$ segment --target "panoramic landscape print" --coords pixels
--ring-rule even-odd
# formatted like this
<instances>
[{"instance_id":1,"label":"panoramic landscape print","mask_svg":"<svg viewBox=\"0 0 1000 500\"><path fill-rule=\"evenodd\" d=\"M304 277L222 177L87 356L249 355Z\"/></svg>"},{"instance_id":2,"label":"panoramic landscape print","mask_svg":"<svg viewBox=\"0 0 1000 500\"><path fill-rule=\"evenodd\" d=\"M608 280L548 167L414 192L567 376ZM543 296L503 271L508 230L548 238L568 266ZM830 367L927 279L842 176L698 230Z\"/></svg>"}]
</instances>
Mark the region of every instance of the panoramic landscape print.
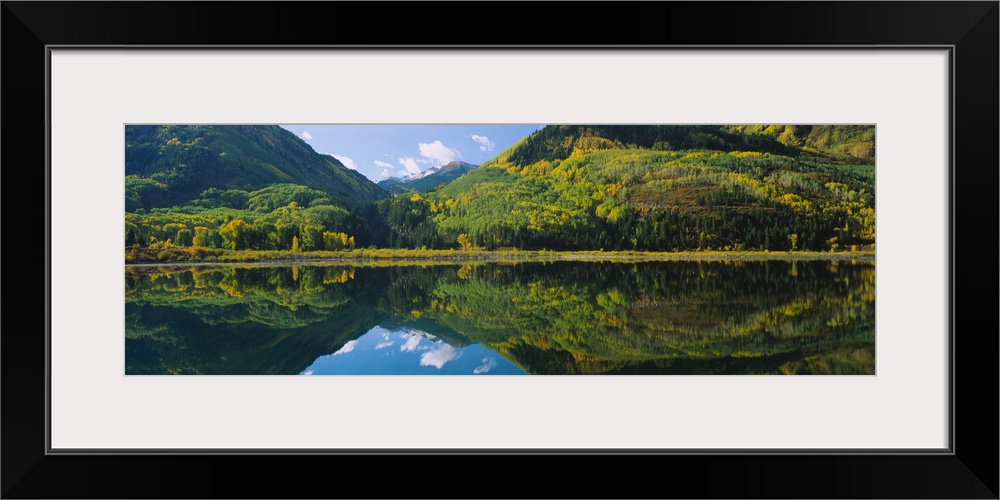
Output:
<instances>
[{"instance_id":1,"label":"panoramic landscape print","mask_svg":"<svg viewBox=\"0 0 1000 500\"><path fill-rule=\"evenodd\" d=\"M129 125L125 126L124 274L125 284L125 375L871 375L875 374L875 129L874 125Z\"/></svg>"}]
</instances>

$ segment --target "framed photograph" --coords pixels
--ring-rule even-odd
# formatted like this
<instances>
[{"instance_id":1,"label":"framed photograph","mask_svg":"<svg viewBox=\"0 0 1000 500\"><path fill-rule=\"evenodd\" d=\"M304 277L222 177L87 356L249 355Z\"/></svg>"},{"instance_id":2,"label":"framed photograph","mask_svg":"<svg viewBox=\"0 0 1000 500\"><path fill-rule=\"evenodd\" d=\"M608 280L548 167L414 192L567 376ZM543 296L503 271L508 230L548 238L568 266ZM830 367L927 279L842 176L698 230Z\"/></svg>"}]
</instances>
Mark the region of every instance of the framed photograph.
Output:
<instances>
[{"instance_id":1,"label":"framed photograph","mask_svg":"<svg viewBox=\"0 0 1000 500\"><path fill-rule=\"evenodd\" d=\"M561 495L668 496L679 494L658 478L626 488L599 471L612 459L636 460L700 482L693 497L998 497L996 425L996 372L996 314L973 305L997 292L968 278L984 241L996 241L998 3L835 3L727 4L718 25L694 31L690 19L705 19L723 3L618 4L605 15L570 14L565 25L590 26L598 20L631 28L608 45L596 35L556 45L530 39L515 45L493 33L512 22L531 32L545 22L468 6L482 27L456 45L434 33L398 42L374 33L406 32L429 14L416 5L332 4L335 31L314 18L311 3L194 4L204 15L188 16L175 4L4 2L4 164L26 203L7 204L15 239L38 233L33 245L9 244L10 262L38 262L37 293L15 294L6 305L44 319L35 330L10 324L4 341L4 496L300 496L285 481L263 479L251 490L225 469L247 463L299 467L309 459L352 471L406 465L415 456L471 474L483 454L510 465L561 459L595 481ZM185 479L157 481L152 461L170 464L175 477L211 478L217 489L204 492ZM514 482L494 487L489 496L527 496ZM376 496L413 496L388 486Z\"/></svg>"}]
</instances>

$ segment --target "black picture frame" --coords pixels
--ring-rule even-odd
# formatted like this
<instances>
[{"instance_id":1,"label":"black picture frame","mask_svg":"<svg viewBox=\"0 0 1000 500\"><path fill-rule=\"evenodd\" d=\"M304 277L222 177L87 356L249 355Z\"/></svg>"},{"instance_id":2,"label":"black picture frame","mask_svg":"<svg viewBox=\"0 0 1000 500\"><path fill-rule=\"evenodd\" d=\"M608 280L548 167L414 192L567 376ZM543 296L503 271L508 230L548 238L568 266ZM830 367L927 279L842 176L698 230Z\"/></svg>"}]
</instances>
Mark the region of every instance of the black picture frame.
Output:
<instances>
[{"instance_id":1,"label":"black picture frame","mask_svg":"<svg viewBox=\"0 0 1000 500\"><path fill-rule=\"evenodd\" d=\"M2 2L2 6L3 144L0 161L7 171L5 260L36 275L29 279L17 278L4 295L6 328L2 339L2 497L7 498L62 497L246 497L292 498L315 495L316 486L335 487L329 477L308 478L301 471L318 467L338 477L365 477L372 469L397 469L417 465L463 482L475 476L483 488L419 493L409 481L383 481L359 490L330 490L329 496L547 497L876 498L998 498L997 314L997 293L991 265L998 224L998 62L1000 2L673 2L557 4L561 17L552 19L534 3L409 3L217 2ZM321 454L49 454L47 441L48 225L47 63L49 47L302 47L410 45L417 41L423 46L484 46L703 47L950 47L952 76L951 267L952 427L950 452L932 454L794 453L595 454L445 454L441 453L333 455ZM435 13L446 10L470 29L428 29ZM518 474L522 480L488 479L485 471ZM575 472L571 478L559 473L564 467Z\"/></svg>"}]
</instances>

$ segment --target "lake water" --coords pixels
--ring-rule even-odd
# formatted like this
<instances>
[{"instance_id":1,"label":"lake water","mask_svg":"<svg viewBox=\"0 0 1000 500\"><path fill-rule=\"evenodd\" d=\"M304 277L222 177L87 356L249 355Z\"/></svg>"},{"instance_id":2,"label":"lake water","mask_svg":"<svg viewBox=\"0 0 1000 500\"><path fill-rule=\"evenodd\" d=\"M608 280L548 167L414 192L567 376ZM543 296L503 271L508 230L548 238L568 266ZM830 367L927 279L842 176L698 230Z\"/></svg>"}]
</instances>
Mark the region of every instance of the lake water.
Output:
<instances>
[{"instance_id":1,"label":"lake water","mask_svg":"<svg viewBox=\"0 0 1000 500\"><path fill-rule=\"evenodd\" d=\"M644 375L775 374L875 374L875 269L873 260L765 261L733 259L724 261L604 262L561 261L549 262L355 266L351 265L126 267L125 374L330 375L413 375L634 374Z\"/></svg>"}]
</instances>

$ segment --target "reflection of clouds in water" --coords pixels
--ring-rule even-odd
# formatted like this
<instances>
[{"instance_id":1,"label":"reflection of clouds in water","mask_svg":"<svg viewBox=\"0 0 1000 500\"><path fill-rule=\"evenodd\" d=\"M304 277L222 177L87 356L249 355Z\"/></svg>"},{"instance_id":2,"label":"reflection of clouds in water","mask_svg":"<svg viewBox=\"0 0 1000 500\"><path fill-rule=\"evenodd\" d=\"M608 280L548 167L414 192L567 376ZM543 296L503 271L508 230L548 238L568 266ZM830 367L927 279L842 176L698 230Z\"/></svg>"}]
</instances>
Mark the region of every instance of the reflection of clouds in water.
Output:
<instances>
[{"instance_id":1,"label":"reflection of clouds in water","mask_svg":"<svg viewBox=\"0 0 1000 500\"><path fill-rule=\"evenodd\" d=\"M421 366L433 366L439 369L442 368L445 363L454 359L459 355L459 351L447 344L442 344L438 347L425 353L421 356L420 363Z\"/></svg>"},{"instance_id":2,"label":"reflection of clouds in water","mask_svg":"<svg viewBox=\"0 0 1000 500\"><path fill-rule=\"evenodd\" d=\"M482 359L483 364L473 370L473 374L481 374L489 372L492 369L498 365L494 357L488 357Z\"/></svg>"},{"instance_id":3,"label":"reflection of clouds in water","mask_svg":"<svg viewBox=\"0 0 1000 500\"><path fill-rule=\"evenodd\" d=\"M299 375L368 374L428 375L463 374L505 374L513 368L503 358L478 344L456 347L438 338L432 341L426 332L410 329L403 331L374 328L360 338L346 342L336 352L318 357L311 366L304 368Z\"/></svg>"},{"instance_id":4,"label":"reflection of clouds in water","mask_svg":"<svg viewBox=\"0 0 1000 500\"><path fill-rule=\"evenodd\" d=\"M332 355L337 355L344 354L350 352L355 348L358 343L357 339L346 342L344 346Z\"/></svg>"},{"instance_id":5,"label":"reflection of clouds in water","mask_svg":"<svg viewBox=\"0 0 1000 500\"><path fill-rule=\"evenodd\" d=\"M420 336L411 334L407 334L400 337L406 340L405 344L400 347L400 351L406 352L415 350L420 341Z\"/></svg>"}]
</instances>

